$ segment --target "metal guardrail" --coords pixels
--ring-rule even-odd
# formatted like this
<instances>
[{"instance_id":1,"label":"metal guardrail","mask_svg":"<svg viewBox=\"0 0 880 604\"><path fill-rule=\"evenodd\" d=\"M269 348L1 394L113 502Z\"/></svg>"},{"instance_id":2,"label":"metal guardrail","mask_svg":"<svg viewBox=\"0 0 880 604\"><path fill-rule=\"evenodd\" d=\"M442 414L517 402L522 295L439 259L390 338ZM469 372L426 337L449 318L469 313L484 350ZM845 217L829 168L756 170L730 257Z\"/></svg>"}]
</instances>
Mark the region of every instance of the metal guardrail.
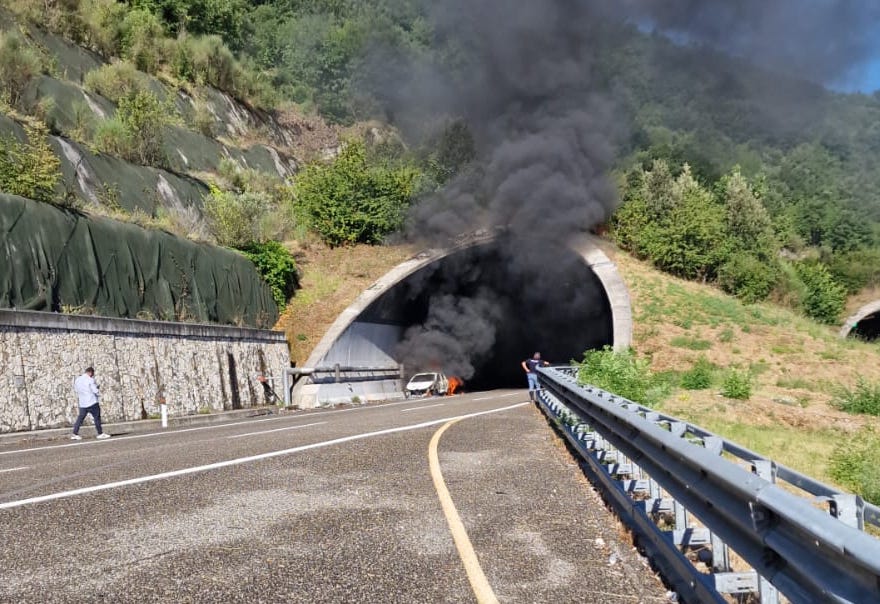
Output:
<instances>
[{"instance_id":1,"label":"metal guardrail","mask_svg":"<svg viewBox=\"0 0 880 604\"><path fill-rule=\"evenodd\" d=\"M539 405L558 425L569 442L587 462L585 469L621 518L634 530L639 545L686 602L727 602L723 594L756 594L764 604L775 604L781 597L795 603L832 602L859 604L880 601L880 541L863 531L865 524L880 526L880 509L851 494L843 493L703 429L599 389L577 384L576 367L539 369ZM730 556L733 551L751 568Z\"/></svg>"},{"instance_id":2,"label":"metal guardrail","mask_svg":"<svg viewBox=\"0 0 880 604\"><path fill-rule=\"evenodd\" d=\"M286 368L282 370L283 394L284 404L289 406L291 402L291 390L296 381L304 376L308 376L317 384L328 383L377 381L391 379L399 379L403 377L404 368L400 365L388 366L346 366L339 364L329 366L306 368Z\"/></svg>"}]
</instances>

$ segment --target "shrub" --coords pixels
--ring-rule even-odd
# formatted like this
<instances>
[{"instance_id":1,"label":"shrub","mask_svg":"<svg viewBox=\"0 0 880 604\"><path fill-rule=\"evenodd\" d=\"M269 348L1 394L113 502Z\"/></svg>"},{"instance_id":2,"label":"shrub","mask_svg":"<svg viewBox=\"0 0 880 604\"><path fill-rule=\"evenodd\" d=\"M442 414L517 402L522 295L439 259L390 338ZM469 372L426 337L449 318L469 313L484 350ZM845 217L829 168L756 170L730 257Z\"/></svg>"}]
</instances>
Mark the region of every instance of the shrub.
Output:
<instances>
[{"instance_id":1,"label":"shrub","mask_svg":"<svg viewBox=\"0 0 880 604\"><path fill-rule=\"evenodd\" d=\"M724 378L720 392L722 396L733 399L746 400L750 398L752 391L751 377L748 372L732 369L727 372Z\"/></svg>"},{"instance_id":2,"label":"shrub","mask_svg":"<svg viewBox=\"0 0 880 604\"><path fill-rule=\"evenodd\" d=\"M51 202L56 200L55 187L61 177L59 159L52 151L46 139L46 132L39 128L27 128L28 141L23 143L11 136L0 137L0 191L40 201Z\"/></svg>"},{"instance_id":3,"label":"shrub","mask_svg":"<svg viewBox=\"0 0 880 604\"><path fill-rule=\"evenodd\" d=\"M166 161L163 148L165 127L173 121L171 108L168 103L162 103L151 92L138 92L121 100L114 119L103 121L99 126L95 135L96 143L100 150L139 164L161 167Z\"/></svg>"},{"instance_id":4,"label":"shrub","mask_svg":"<svg viewBox=\"0 0 880 604\"><path fill-rule=\"evenodd\" d=\"M578 377L579 383L588 383L617 395L647 406L654 406L664 398L668 392L664 385L649 369L648 360L637 358L633 349L617 352L607 346L600 350L586 351L583 363L579 366Z\"/></svg>"},{"instance_id":5,"label":"shrub","mask_svg":"<svg viewBox=\"0 0 880 604\"><path fill-rule=\"evenodd\" d=\"M120 27L122 52L123 56L131 61L139 70L153 74L157 72L161 64L165 62L165 32L162 24L157 16L145 9L131 9L123 20Z\"/></svg>"},{"instance_id":6,"label":"shrub","mask_svg":"<svg viewBox=\"0 0 880 604\"><path fill-rule=\"evenodd\" d=\"M760 259L754 255L746 252L735 252L729 256L719 269L718 274L718 282L722 289L747 303L759 302L767 298L777 281L778 275L775 265Z\"/></svg>"},{"instance_id":7,"label":"shrub","mask_svg":"<svg viewBox=\"0 0 880 604\"><path fill-rule=\"evenodd\" d=\"M22 109L21 104L23 94L28 83L41 72L42 62L37 52L17 33L8 33L0 32L0 99L8 105Z\"/></svg>"},{"instance_id":8,"label":"shrub","mask_svg":"<svg viewBox=\"0 0 880 604\"><path fill-rule=\"evenodd\" d=\"M209 224L209 228L219 244L242 249L254 243L262 243L266 238L264 234L271 204L269 197L262 193L255 192L233 193L214 189L204 201L204 212Z\"/></svg>"},{"instance_id":9,"label":"shrub","mask_svg":"<svg viewBox=\"0 0 880 604\"><path fill-rule=\"evenodd\" d=\"M834 389L831 404L839 409L849 413L853 413L880 416L880 383L872 383L860 376L857 380L854 388L849 388L841 385Z\"/></svg>"},{"instance_id":10,"label":"shrub","mask_svg":"<svg viewBox=\"0 0 880 604\"><path fill-rule=\"evenodd\" d=\"M298 278L295 261L289 251L276 241L269 241L264 243L254 243L241 248L242 252L253 261L262 276L272 291L274 300L282 311L298 286Z\"/></svg>"},{"instance_id":11,"label":"shrub","mask_svg":"<svg viewBox=\"0 0 880 604\"><path fill-rule=\"evenodd\" d=\"M123 99L149 90L149 84L146 76L138 70L129 61L121 61L105 65L98 69L87 73L84 80L84 87L88 90L100 94L114 103L118 103Z\"/></svg>"},{"instance_id":12,"label":"shrub","mask_svg":"<svg viewBox=\"0 0 880 604\"><path fill-rule=\"evenodd\" d=\"M843 441L831 455L829 472L832 478L843 487L856 493L866 500L876 505L880 505L880 438L872 428L865 428L858 434Z\"/></svg>"},{"instance_id":13,"label":"shrub","mask_svg":"<svg viewBox=\"0 0 880 604\"><path fill-rule=\"evenodd\" d=\"M705 356L700 356L698 360L692 365L691 369L682 374L680 382L682 387L688 390L699 390L708 389L712 384L715 367Z\"/></svg>"},{"instance_id":14,"label":"shrub","mask_svg":"<svg viewBox=\"0 0 880 604\"><path fill-rule=\"evenodd\" d=\"M367 159L365 145L361 142L349 143L332 164L315 163L308 166L297 176L294 188L296 204L305 219L326 243L332 246L354 243L379 243L387 235L402 227L404 215L416 187L419 174L413 167L405 166L396 168L370 165Z\"/></svg>"},{"instance_id":15,"label":"shrub","mask_svg":"<svg viewBox=\"0 0 880 604\"><path fill-rule=\"evenodd\" d=\"M796 265L796 270L805 287L805 296L801 303L803 310L807 316L826 324L833 324L837 322L844 308L846 296L845 288L837 283L833 278L825 265L818 263L801 263Z\"/></svg>"}]
</instances>

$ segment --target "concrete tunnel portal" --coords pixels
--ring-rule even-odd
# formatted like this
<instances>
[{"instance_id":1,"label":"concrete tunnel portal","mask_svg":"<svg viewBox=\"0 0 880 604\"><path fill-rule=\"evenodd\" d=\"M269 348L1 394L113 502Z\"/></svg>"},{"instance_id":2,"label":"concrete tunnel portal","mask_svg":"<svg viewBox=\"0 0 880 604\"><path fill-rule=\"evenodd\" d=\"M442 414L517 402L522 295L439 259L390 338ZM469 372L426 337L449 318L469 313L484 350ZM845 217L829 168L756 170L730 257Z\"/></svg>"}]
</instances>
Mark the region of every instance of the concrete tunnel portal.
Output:
<instances>
[{"instance_id":1,"label":"concrete tunnel portal","mask_svg":"<svg viewBox=\"0 0 880 604\"><path fill-rule=\"evenodd\" d=\"M306 367L319 368L403 367L406 377L417 371L438 370L465 378L465 390L474 391L526 386L520 362L536 351L553 364L564 364L573 359L582 360L584 351L609 345L619 349L631 345L631 313L628 293L614 266L596 244L595 239L586 235L564 245L542 243L539 251L511 254L513 243L500 235L478 237L458 247L425 252L399 265L370 287L337 319L306 362ZM399 374L383 381L356 372L343 379L328 373L305 376L294 388L293 402L304 408L334 402L393 398L403 391Z\"/></svg>"}]
</instances>

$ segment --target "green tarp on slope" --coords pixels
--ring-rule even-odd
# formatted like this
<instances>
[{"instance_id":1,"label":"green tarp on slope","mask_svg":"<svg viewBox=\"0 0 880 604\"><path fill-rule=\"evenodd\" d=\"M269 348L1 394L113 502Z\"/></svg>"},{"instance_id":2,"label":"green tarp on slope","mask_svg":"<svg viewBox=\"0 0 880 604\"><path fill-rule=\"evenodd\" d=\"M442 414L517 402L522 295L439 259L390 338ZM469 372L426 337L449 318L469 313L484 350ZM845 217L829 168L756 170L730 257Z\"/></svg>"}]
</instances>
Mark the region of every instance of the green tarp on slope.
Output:
<instances>
[{"instance_id":1,"label":"green tarp on slope","mask_svg":"<svg viewBox=\"0 0 880 604\"><path fill-rule=\"evenodd\" d=\"M270 291L248 259L230 250L191 242L162 231L148 230L134 225L91 216L14 196L0 194L0 307L32 310L77 312L102 316L207 322L267 328L277 321L277 310Z\"/></svg>"}]
</instances>

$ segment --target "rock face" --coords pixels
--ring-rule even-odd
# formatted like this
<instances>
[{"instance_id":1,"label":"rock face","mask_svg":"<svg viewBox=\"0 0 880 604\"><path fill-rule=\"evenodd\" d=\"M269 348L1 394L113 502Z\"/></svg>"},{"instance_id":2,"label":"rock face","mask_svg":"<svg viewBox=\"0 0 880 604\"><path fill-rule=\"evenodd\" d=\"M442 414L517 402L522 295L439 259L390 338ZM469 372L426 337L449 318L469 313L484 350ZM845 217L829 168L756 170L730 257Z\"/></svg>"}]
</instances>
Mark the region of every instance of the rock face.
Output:
<instances>
[{"instance_id":1,"label":"rock face","mask_svg":"<svg viewBox=\"0 0 880 604\"><path fill-rule=\"evenodd\" d=\"M170 416L250 407L269 403L257 378L261 375L279 377L282 369L289 366L288 348L283 332L178 323L166 323L0 310L0 433L72 425L77 413L77 400L73 390L73 380L88 366L94 366L101 391L102 420L109 422L141 419L160 413L159 400L164 397Z\"/></svg>"}]
</instances>

